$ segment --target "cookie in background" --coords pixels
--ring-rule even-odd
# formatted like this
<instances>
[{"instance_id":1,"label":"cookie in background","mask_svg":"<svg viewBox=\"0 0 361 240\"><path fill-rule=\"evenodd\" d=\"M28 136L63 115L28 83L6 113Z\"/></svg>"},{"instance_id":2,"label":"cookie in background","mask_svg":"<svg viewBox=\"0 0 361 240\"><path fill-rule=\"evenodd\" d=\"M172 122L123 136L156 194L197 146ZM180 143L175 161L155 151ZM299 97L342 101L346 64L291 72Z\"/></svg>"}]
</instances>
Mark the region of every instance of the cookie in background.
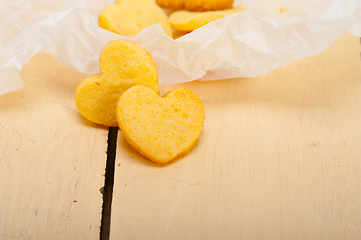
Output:
<instances>
[{"instance_id":1,"label":"cookie in background","mask_svg":"<svg viewBox=\"0 0 361 240\"><path fill-rule=\"evenodd\" d=\"M233 0L156 0L156 2L160 7L178 10L199 11L211 11L227 9L231 8L233 4Z\"/></svg>"},{"instance_id":2,"label":"cookie in background","mask_svg":"<svg viewBox=\"0 0 361 240\"><path fill-rule=\"evenodd\" d=\"M121 35L130 36L135 36L143 29L149 26L159 23L163 28L165 32L168 36L172 37L172 29L171 29L168 17L164 12L154 1L150 0L116 0L114 4L107 7L103 9L99 15L98 20L100 27L110 31Z\"/></svg>"},{"instance_id":3,"label":"cookie in background","mask_svg":"<svg viewBox=\"0 0 361 240\"><path fill-rule=\"evenodd\" d=\"M182 10L173 12L169 17L170 23L172 28L176 30L186 32L190 32L207 24L213 21L233 14L237 13L246 9L242 7L235 7L230 9L224 10L214 11L194 12Z\"/></svg>"}]
</instances>

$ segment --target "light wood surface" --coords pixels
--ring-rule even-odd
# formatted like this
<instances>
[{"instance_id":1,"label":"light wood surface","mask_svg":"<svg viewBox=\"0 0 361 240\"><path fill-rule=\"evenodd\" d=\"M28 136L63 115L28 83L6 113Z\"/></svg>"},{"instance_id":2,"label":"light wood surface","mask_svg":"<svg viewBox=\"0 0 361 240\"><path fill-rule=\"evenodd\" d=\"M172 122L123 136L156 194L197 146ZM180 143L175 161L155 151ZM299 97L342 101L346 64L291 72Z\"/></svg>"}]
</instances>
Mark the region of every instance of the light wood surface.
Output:
<instances>
[{"instance_id":1,"label":"light wood surface","mask_svg":"<svg viewBox=\"0 0 361 240\"><path fill-rule=\"evenodd\" d=\"M361 240L361 70L359 38L347 34L321 54L286 65L262 77L251 79L235 79L211 82L197 82L161 88L161 94L180 86L192 89L203 99L206 110L206 120L200 140L191 153L164 166L151 163L131 148L119 131L111 222L111 239L284 239ZM26 88L0 97L0 239L99 239L102 198L99 189L103 186L107 144L107 128L92 124L82 118L76 109L74 99L75 86L84 76L61 66L48 55L40 54L32 59L21 72Z\"/></svg>"},{"instance_id":2,"label":"light wood surface","mask_svg":"<svg viewBox=\"0 0 361 240\"><path fill-rule=\"evenodd\" d=\"M157 165L146 160L127 143L120 132L118 139L110 239L258 239L361 240L361 79L360 42L358 38L347 34L321 54L286 65L262 77L211 82L199 82L163 87L162 94L177 87L186 87L192 89L203 99L206 110L206 120L200 140L191 153L165 166Z\"/></svg>"},{"instance_id":3,"label":"light wood surface","mask_svg":"<svg viewBox=\"0 0 361 240\"><path fill-rule=\"evenodd\" d=\"M48 55L38 54L20 72L26 88L18 91L0 96L0 239L99 239L99 230L101 218L102 196L99 190L104 184L104 172L106 161L107 137L108 129L93 125L82 118L75 106L74 94L76 84L83 79L83 75L65 68Z\"/></svg>"}]
</instances>

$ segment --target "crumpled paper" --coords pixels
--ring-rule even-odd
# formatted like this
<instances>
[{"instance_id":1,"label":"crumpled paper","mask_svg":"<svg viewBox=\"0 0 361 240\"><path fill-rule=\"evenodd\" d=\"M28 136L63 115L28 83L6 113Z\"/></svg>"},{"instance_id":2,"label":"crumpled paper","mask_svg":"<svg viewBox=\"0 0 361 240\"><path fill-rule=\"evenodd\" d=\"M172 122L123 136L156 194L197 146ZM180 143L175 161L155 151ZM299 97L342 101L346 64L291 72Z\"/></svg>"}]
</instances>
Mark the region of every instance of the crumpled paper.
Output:
<instances>
[{"instance_id":1,"label":"crumpled paper","mask_svg":"<svg viewBox=\"0 0 361 240\"><path fill-rule=\"evenodd\" d=\"M361 1L355 0L236 0L234 5L248 7L245 11L220 19L198 29L176 40L169 38L159 24L144 29L135 37L120 36L98 27L97 16L104 7L113 4L113 0L51 0L0 0L0 95L23 87L18 71L22 69L32 56L40 52L49 53L63 65L87 75L99 73L99 55L104 45L113 40L122 38L137 42L151 54L158 70L160 86L198 80L214 80L241 77L255 77L268 73L273 69L295 60L314 55L324 50L348 31L357 36L361 37Z\"/></svg>"}]
</instances>

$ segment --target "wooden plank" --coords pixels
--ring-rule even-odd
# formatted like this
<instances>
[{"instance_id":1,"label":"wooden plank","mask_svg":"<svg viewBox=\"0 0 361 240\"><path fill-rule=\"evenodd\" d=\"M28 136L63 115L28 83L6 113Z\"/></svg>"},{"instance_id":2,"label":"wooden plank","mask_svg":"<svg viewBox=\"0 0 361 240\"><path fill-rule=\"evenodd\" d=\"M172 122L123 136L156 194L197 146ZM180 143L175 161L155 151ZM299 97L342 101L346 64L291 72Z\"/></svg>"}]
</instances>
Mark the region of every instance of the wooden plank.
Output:
<instances>
[{"instance_id":1,"label":"wooden plank","mask_svg":"<svg viewBox=\"0 0 361 240\"><path fill-rule=\"evenodd\" d=\"M361 76L359 39L347 34L321 54L286 65L262 77L209 82L197 82L161 88L163 93L180 86L192 89L203 99L206 110L206 119L203 132L197 145L191 153L165 166L156 165L146 160L127 143L120 132L118 136L118 143L112 212L111 239L294 239L316 239L320 240L361 239L361 126Z\"/></svg>"},{"instance_id":2,"label":"wooden plank","mask_svg":"<svg viewBox=\"0 0 361 240\"><path fill-rule=\"evenodd\" d=\"M104 184L104 172L106 161L107 137L108 129L90 123L81 117L76 108L74 97L76 84L83 79L83 75L63 67L50 56L45 54L38 54L20 71L26 88L18 91L0 96L0 239L99 239L99 229L101 221L102 196L99 190Z\"/></svg>"}]
</instances>

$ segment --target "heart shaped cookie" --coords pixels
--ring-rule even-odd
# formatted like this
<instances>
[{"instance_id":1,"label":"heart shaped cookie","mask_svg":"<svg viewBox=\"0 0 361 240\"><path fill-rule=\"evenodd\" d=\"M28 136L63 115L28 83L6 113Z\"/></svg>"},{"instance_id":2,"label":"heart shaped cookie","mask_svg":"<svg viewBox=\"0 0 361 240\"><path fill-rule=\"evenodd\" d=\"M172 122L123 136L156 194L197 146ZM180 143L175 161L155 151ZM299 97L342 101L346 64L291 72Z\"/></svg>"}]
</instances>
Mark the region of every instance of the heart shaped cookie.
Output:
<instances>
[{"instance_id":1,"label":"heart shaped cookie","mask_svg":"<svg viewBox=\"0 0 361 240\"><path fill-rule=\"evenodd\" d=\"M116 114L119 127L128 143L148 159L156 163L166 163L181 155L188 153L196 144L200 136L205 118L205 112L203 104L201 100L193 91L183 88L176 89L169 92L161 98L147 87L141 86L134 86L126 91L119 99L116 108Z\"/></svg>"},{"instance_id":2,"label":"heart shaped cookie","mask_svg":"<svg viewBox=\"0 0 361 240\"><path fill-rule=\"evenodd\" d=\"M137 44L127 40L116 40L107 44L103 49L100 55L99 64L101 73L89 76L77 85L75 94L76 106L81 114L90 121L108 126L119 126L116 120L115 111L116 104L122 92L135 85L141 85L149 87L155 94L159 94L158 81L158 75L156 67L150 54Z\"/></svg>"},{"instance_id":3,"label":"heart shaped cookie","mask_svg":"<svg viewBox=\"0 0 361 240\"><path fill-rule=\"evenodd\" d=\"M172 32L167 15L163 11L153 0L116 0L114 5L111 5L103 9L99 15L98 20L100 27L121 35L134 36L138 34L142 29L155 24L159 23L163 28L165 32L168 36L172 37Z\"/></svg>"}]
</instances>

